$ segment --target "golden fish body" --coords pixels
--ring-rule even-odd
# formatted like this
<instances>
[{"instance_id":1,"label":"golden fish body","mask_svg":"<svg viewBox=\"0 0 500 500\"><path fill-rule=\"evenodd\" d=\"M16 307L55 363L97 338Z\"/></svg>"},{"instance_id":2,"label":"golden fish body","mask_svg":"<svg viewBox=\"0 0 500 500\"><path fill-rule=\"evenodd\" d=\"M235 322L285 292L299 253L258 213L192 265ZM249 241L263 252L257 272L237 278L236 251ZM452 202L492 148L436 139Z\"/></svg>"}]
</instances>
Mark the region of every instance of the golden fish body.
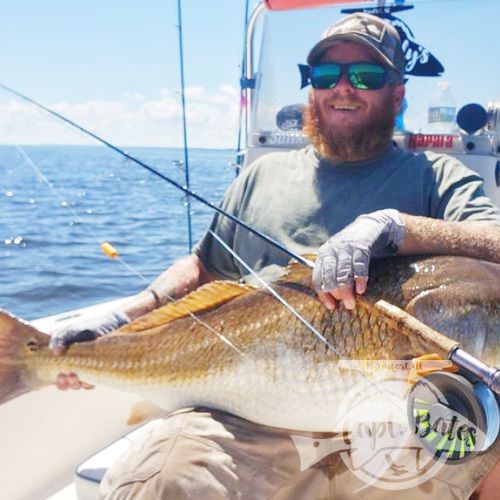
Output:
<instances>
[{"instance_id":1,"label":"golden fish body","mask_svg":"<svg viewBox=\"0 0 500 500\"><path fill-rule=\"evenodd\" d=\"M74 371L85 381L135 393L167 410L190 406L203 406L221 409L258 423L294 429L329 431L335 430L336 412L354 385L360 382L390 375L391 368L376 363L376 370L358 360L405 360L426 352L421 343L398 332L383 319L374 308L358 305L352 312L341 308L330 312L317 299L310 282L310 272L295 265L286 277L272 286L294 309L324 335L336 352L331 350L266 291L243 285L225 282L210 283L183 299L149 314L119 330L95 341L72 345L64 356L54 357L48 349L46 336L4 314L0 318L0 402L18 393L54 381L59 371ZM367 298L375 300L383 298L403 308L450 337L459 339L465 349L487 362L499 365L500 307L500 266L465 258L436 257L425 259L393 259L373 264ZM359 415L359 419L377 420L376 410L371 415ZM197 321L187 313L195 313Z\"/></svg>"}]
</instances>

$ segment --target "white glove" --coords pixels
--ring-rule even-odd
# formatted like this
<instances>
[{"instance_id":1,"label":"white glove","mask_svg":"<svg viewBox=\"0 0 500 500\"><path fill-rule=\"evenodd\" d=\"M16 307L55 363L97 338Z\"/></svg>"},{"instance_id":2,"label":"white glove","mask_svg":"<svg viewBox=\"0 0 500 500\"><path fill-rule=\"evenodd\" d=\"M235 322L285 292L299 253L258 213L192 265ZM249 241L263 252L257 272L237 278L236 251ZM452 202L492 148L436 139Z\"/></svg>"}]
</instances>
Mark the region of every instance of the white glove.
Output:
<instances>
[{"instance_id":1,"label":"white glove","mask_svg":"<svg viewBox=\"0 0 500 500\"><path fill-rule=\"evenodd\" d=\"M50 348L53 350L61 350L66 348L74 342L81 342L94 340L98 337L102 336L116 329L125 324L130 323L130 318L124 312L117 312L81 321L74 322L60 330L53 333L50 339Z\"/></svg>"},{"instance_id":2,"label":"white glove","mask_svg":"<svg viewBox=\"0 0 500 500\"><path fill-rule=\"evenodd\" d=\"M369 262L372 257L381 257L395 254L405 235L405 227L400 213L394 209L384 209L357 217L352 223L336 234L320 247L313 272L312 278L315 289L319 292L329 292L343 285L349 287L353 286L355 278L368 277Z\"/></svg>"}]
</instances>

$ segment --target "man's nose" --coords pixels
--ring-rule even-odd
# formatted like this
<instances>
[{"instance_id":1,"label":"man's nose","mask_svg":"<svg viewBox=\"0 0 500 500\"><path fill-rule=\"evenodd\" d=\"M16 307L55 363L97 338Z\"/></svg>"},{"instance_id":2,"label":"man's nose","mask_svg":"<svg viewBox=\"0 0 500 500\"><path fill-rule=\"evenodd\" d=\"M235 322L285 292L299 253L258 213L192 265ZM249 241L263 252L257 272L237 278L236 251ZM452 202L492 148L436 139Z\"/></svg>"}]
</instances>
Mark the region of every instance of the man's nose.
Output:
<instances>
[{"instance_id":1,"label":"man's nose","mask_svg":"<svg viewBox=\"0 0 500 500\"><path fill-rule=\"evenodd\" d=\"M340 79L334 89L341 93L353 93L355 89L354 89L349 80L347 73L344 70L341 75Z\"/></svg>"}]
</instances>

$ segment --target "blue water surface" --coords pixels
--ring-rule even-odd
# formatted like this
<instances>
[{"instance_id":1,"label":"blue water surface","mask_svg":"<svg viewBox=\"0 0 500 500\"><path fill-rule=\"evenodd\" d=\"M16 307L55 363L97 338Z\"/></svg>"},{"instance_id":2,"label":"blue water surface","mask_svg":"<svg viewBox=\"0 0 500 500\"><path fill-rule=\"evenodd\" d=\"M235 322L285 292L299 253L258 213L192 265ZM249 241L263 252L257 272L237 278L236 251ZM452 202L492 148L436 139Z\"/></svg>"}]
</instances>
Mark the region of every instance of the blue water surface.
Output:
<instances>
[{"instance_id":1,"label":"blue water surface","mask_svg":"<svg viewBox=\"0 0 500 500\"><path fill-rule=\"evenodd\" d=\"M182 192L130 161L103 147L95 146L24 146L21 150L14 146L0 146L0 307L29 320L136 293L148 284L143 279L152 280L174 260L188 253L186 198ZM218 202L235 175L234 168L230 164L235 158L234 151L193 149L189 157L191 188L212 202ZM183 150L164 148L129 148L129 153L184 185L184 172L177 162L184 159ZM212 210L196 201L192 201L192 214L194 242L202 235L212 216ZM123 260L144 278L104 254L99 247L102 241L110 242L120 253Z\"/></svg>"}]
</instances>

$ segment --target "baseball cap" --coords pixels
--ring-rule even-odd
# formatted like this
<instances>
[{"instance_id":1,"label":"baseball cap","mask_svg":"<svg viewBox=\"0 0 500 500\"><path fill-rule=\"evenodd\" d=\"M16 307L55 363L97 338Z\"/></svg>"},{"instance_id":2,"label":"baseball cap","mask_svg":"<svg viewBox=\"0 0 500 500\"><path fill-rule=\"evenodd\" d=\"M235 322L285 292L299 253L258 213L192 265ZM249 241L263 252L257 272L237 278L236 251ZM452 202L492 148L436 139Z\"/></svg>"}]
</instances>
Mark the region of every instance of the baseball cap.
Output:
<instances>
[{"instance_id":1,"label":"baseball cap","mask_svg":"<svg viewBox=\"0 0 500 500\"><path fill-rule=\"evenodd\" d=\"M311 66L318 63L326 51L335 44L341 41L348 41L358 43L373 49L380 57L382 62L394 70L402 77L404 74L405 64L405 60L402 49L400 37L395 27L387 21L377 16L365 13L354 13L344 17L331 26L322 34L321 39L310 51L306 62Z\"/></svg>"}]
</instances>

